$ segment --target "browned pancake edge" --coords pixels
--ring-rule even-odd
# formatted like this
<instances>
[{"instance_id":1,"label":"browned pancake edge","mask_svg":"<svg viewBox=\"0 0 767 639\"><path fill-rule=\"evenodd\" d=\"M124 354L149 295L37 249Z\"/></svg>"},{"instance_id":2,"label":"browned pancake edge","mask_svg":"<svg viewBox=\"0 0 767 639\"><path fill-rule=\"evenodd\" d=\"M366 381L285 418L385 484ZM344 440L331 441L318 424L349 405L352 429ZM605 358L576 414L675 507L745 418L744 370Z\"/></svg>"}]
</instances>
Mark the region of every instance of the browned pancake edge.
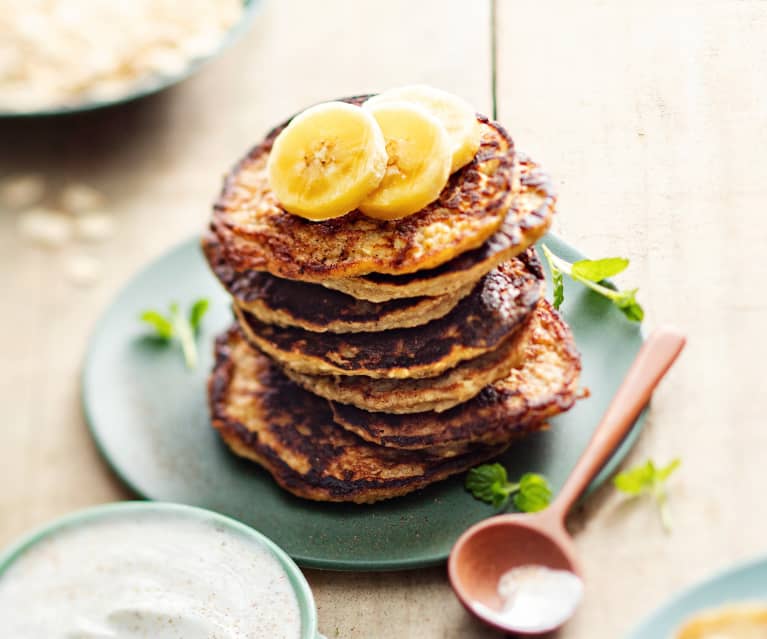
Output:
<instances>
[{"instance_id":1,"label":"browned pancake edge","mask_svg":"<svg viewBox=\"0 0 767 639\"><path fill-rule=\"evenodd\" d=\"M426 412L399 415L381 412L372 412L331 401L335 422L366 440L380 445L401 449L423 449L438 446L458 446L471 442L498 443L540 428L543 423L573 406L578 398L581 361L571 331L561 316L546 301L540 305L533 325L521 337L519 364L504 379L485 388L471 400L442 413Z\"/></svg>"},{"instance_id":2,"label":"browned pancake edge","mask_svg":"<svg viewBox=\"0 0 767 639\"><path fill-rule=\"evenodd\" d=\"M227 445L238 455L256 462L265 468L282 488L299 497L320 501L368 503L404 495L446 478L502 453L507 445L475 446L467 453L442 457L376 446L346 431L335 424L327 402L301 389L285 377L270 359L249 347L238 329L231 329L216 341L215 366L207 384L212 424Z\"/></svg>"},{"instance_id":3,"label":"browned pancake edge","mask_svg":"<svg viewBox=\"0 0 767 639\"><path fill-rule=\"evenodd\" d=\"M529 249L524 255L499 266L484 277L464 299L447 315L422 326L371 333L341 334L312 334L301 329L267 324L239 308L235 309L238 320L248 341L294 372L318 375L364 376L379 379L411 379L437 376L464 361L478 357L496 349L524 322L543 293L544 275L534 249Z\"/></svg>"}]
</instances>

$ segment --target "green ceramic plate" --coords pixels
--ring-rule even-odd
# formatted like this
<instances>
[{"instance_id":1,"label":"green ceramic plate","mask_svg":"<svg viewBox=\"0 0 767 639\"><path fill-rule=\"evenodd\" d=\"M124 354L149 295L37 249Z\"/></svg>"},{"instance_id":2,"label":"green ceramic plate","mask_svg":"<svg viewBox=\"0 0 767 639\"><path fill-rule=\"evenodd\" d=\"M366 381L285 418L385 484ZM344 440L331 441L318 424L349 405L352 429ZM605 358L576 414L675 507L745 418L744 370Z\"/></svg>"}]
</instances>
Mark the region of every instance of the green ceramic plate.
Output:
<instances>
[{"instance_id":1,"label":"green ceramic plate","mask_svg":"<svg viewBox=\"0 0 767 639\"><path fill-rule=\"evenodd\" d=\"M644 621L629 635L628 639L672 639L674 633L686 619L698 612L732 604L758 602L762 605L767 605L767 557L762 557L727 570L686 590L656 611Z\"/></svg>"},{"instance_id":2,"label":"green ceramic plate","mask_svg":"<svg viewBox=\"0 0 767 639\"><path fill-rule=\"evenodd\" d=\"M240 18L223 37L219 45L207 55L192 60L180 73L169 75L158 75L148 79L123 95L105 100L90 100L78 103L39 109L31 111L12 111L4 110L0 104L0 118L22 118L44 116L53 116L99 109L132 101L161 91L182 81L195 73L206 63L218 55L237 40L250 26L254 17L262 4L263 0L243 0L244 9Z\"/></svg>"},{"instance_id":3,"label":"green ceramic plate","mask_svg":"<svg viewBox=\"0 0 767 639\"><path fill-rule=\"evenodd\" d=\"M0 580L7 570L27 552L38 544L63 531L82 528L107 519L118 520L131 520L138 516L172 516L177 519L216 525L238 535L243 535L253 543L265 549L276 558L287 575L298 602L300 611L302 628L301 639L326 639L317 631L317 613L313 595L305 578L293 561L273 542L256 531L234 520L206 510L177 504L136 502L124 502L97 506L70 514L49 524L30 534L0 554ZM204 553L204 547L199 550Z\"/></svg>"},{"instance_id":4,"label":"green ceramic plate","mask_svg":"<svg viewBox=\"0 0 767 639\"><path fill-rule=\"evenodd\" d=\"M264 470L229 453L209 424L205 389L206 375L212 364L212 341L231 321L229 300L209 270L194 239L164 255L136 276L120 293L97 325L89 346L83 376L83 398L86 417L100 449L117 474L138 494L154 500L179 502L209 508L248 523L279 544L302 566L343 570L372 570L412 568L444 562L456 538L470 525L496 512L464 491L461 475L406 497L371 505L321 504L298 499L279 489ZM502 457L513 478L529 470L546 474L555 489L561 486L588 441L593 430L643 341L638 326L626 320L610 303L581 286L566 282L565 317L570 324L583 355L583 384L591 390L591 397L578 403L572 411L552 421L552 429L529 438ZM201 362L197 371L186 371L177 347L160 346L145 337L145 329L136 318L144 308L166 308L172 299L186 305L202 295L212 300L200 339ZM637 426L596 482L603 481L627 451L639 431ZM574 260L583 256L551 235L545 241L561 256Z\"/></svg>"}]
</instances>

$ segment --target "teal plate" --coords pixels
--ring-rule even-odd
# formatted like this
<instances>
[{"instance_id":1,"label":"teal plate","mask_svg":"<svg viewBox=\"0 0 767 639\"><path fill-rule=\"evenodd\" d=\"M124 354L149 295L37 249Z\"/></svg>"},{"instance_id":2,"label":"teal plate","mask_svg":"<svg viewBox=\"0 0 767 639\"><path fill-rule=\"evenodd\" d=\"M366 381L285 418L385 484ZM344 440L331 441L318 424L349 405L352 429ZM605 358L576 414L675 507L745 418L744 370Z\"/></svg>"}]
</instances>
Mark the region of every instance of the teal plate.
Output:
<instances>
[{"instance_id":1,"label":"teal plate","mask_svg":"<svg viewBox=\"0 0 767 639\"><path fill-rule=\"evenodd\" d=\"M661 607L646 619L629 635L627 639L671 639L684 621L699 612L733 604L758 602L762 605L767 605L767 555L729 569L700 583L689 588Z\"/></svg>"},{"instance_id":2,"label":"teal plate","mask_svg":"<svg viewBox=\"0 0 767 639\"><path fill-rule=\"evenodd\" d=\"M230 300L209 271L196 240L192 240L167 253L138 274L120 293L99 322L89 345L83 376L83 398L86 417L99 448L113 469L137 494L154 500L179 502L211 509L245 522L277 542L302 566L342 570L380 570L413 568L444 563L455 540L467 527L495 513L493 508L472 498L463 488L461 475L408 496L372 505L315 503L297 498L278 488L264 470L229 453L209 424L205 385L207 373L212 366L213 338L231 323ZM561 488L642 343L641 330L604 299L581 286L567 282L563 314L571 326L583 358L582 384L590 389L592 396L579 402L571 411L553 420L551 429L534 435L511 449L501 460L514 478L529 470L546 474L555 489ZM179 348L163 346L149 339L137 316L145 308L166 308L171 300L186 306L201 295L212 300L200 337L200 365L196 371L185 370ZM605 480L626 453L639 432L640 421L593 485ZM574 260L583 256L553 235L546 237L547 244L565 259Z\"/></svg>"},{"instance_id":3,"label":"teal plate","mask_svg":"<svg viewBox=\"0 0 767 639\"><path fill-rule=\"evenodd\" d=\"M220 44L211 52L203 56L191 60L187 66L178 73L174 74L157 75L137 85L123 95L112 98L100 100L88 100L82 102L27 111L15 111L3 110L0 105L0 118L25 118L47 116L55 116L94 110L125 103L157 93L186 79L195 73L208 62L217 56L239 39L249 27L262 4L263 0L243 0L243 11L239 19L222 38Z\"/></svg>"}]
</instances>

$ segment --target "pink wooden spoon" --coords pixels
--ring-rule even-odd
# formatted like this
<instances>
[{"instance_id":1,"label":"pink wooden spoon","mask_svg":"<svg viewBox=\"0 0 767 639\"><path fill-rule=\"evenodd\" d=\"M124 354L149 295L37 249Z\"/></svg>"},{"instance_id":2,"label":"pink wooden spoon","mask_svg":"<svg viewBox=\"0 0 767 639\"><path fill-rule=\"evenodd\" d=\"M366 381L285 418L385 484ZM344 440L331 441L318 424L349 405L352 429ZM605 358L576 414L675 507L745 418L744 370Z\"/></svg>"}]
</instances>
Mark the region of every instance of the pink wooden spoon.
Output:
<instances>
[{"instance_id":1,"label":"pink wooden spoon","mask_svg":"<svg viewBox=\"0 0 767 639\"><path fill-rule=\"evenodd\" d=\"M540 635L558 628L567 619L561 617L541 622L534 628L513 627L498 614L504 604L497 590L500 577L515 567L534 565L568 571L580 577L581 572L573 541L565 527L565 516L629 431L657 385L680 353L686 341L683 335L670 328L661 328L654 331L644 343L592 437L590 442L556 499L543 511L531 514L505 514L489 518L471 527L458 539L451 552L448 563L449 580L457 596L466 609L484 622L500 630L526 635Z\"/></svg>"}]
</instances>

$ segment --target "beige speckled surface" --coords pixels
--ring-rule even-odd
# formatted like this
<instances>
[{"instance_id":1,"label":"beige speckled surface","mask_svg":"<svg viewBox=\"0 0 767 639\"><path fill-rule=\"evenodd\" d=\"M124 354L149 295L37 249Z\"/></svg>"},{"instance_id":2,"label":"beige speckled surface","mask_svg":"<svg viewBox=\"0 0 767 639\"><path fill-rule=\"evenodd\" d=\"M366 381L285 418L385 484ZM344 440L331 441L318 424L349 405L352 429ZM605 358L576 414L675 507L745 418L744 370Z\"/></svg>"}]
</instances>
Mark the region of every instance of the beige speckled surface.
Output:
<instances>
[{"instance_id":1,"label":"beige speckled surface","mask_svg":"<svg viewBox=\"0 0 767 639\"><path fill-rule=\"evenodd\" d=\"M560 230L567 240L593 255L623 253L632 259L631 270L618 281L640 287L649 327L668 320L686 329L691 339L685 354L656 395L647 426L631 459L684 457L683 467L672 486L675 532L665 536L649 506L628 506L609 488L601 489L571 521L584 561L589 590L583 608L557 639L616 639L673 591L732 561L767 551L767 503L762 494L767 433L760 400L767 389L760 362L767 360L764 249L767 243L764 214L767 132L767 40L767 4L758 0L679 0L672 9L659 0L633 4L599 1L528 3L498 0L499 115L523 149L539 159L560 185ZM78 372L88 333L117 288L149 259L203 227L224 170L273 124L311 102L412 82L427 82L461 94L485 112L491 107L488 0L325 0L271 0L246 38L196 77L161 96L117 109L56 120L0 123L0 173L42 171L54 185L81 179L103 190L116 217L116 235L103 244L55 253L31 248L18 239L14 214L0 213L0 266L6 277L0 304L0 400L4 411L0 437L0 544L51 518L83 506L129 497L101 462L87 434L78 403ZM495 637L464 615L439 569L378 575L308 572L319 603L321 630L330 637L440 639ZM62 272L72 251L101 259L104 272L91 288L73 287Z\"/></svg>"}]
</instances>

